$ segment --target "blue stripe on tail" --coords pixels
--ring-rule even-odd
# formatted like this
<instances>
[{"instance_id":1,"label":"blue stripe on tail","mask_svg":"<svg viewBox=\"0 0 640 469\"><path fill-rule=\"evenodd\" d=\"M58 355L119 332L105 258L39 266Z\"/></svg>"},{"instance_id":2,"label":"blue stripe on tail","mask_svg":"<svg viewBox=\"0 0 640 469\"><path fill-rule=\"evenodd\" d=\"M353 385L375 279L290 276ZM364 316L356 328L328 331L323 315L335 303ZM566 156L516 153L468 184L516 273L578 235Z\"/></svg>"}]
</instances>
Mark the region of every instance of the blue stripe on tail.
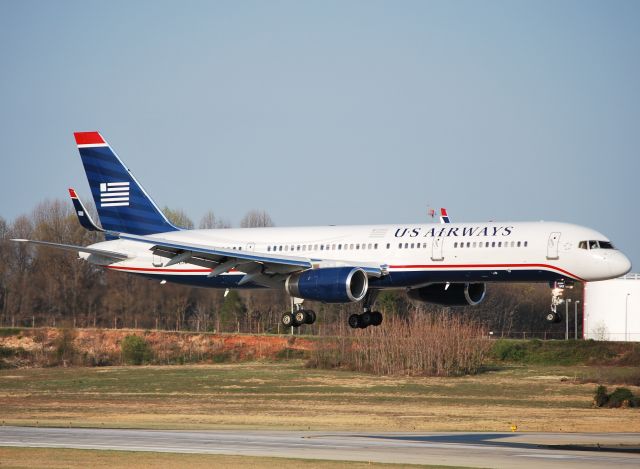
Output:
<instances>
[{"instance_id":1,"label":"blue stripe on tail","mask_svg":"<svg viewBox=\"0 0 640 469\"><path fill-rule=\"evenodd\" d=\"M127 168L109 146L104 145L80 145L79 150L100 220L102 227L107 230L140 235L144 235L179 230L171 224ZM78 133L75 140L80 144Z\"/></svg>"}]
</instances>

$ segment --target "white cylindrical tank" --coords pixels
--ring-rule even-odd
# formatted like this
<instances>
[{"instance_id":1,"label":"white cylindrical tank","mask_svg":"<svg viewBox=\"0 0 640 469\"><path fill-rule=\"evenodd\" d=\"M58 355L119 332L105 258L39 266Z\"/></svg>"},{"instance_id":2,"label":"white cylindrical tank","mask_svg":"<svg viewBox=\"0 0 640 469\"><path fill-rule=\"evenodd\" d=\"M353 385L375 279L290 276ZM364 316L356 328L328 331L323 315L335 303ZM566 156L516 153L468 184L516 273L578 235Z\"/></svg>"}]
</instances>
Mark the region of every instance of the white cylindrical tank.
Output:
<instances>
[{"instance_id":1,"label":"white cylindrical tank","mask_svg":"<svg viewBox=\"0 0 640 469\"><path fill-rule=\"evenodd\" d=\"M583 327L585 339L617 341L640 341L640 274L628 274L622 277L610 280L586 283L584 291L584 322Z\"/></svg>"}]
</instances>

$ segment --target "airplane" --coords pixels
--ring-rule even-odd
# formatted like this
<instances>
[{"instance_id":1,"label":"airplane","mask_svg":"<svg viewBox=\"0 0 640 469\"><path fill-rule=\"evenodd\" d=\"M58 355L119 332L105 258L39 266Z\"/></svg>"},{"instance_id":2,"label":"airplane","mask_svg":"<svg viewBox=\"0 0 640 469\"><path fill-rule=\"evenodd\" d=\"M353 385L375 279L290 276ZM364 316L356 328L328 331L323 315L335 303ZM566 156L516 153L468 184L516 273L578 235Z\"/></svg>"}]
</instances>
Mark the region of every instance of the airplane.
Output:
<instances>
[{"instance_id":1,"label":"airplane","mask_svg":"<svg viewBox=\"0 0 640 469\"><path fill-rule=\"evenodd\" d=\"M362 302L362 313L350 315L348 323L353 329L381 325L383 314L373 309L377 294L384 289L403 289L412 300L448 306L473 306L483 301L487 284L501 282L547 282L551 284L598 281L619 277L631 271L631 262L604 235L592 229L568 223L550 222L509 222L449 223L446 210L441 211L441 224L400 224L349 226L282 227L184 230L172 224L98 131L74 133L98 215L101 227L94 222L73 189L69 191L79 221L86 229L103 232L106 240L87 246L68 245L36 240L12 240L77 252L80 258L109 270L143 276L164 283L168 281L192 286L228 289L271 288L284 289L295 301L296 309L281 316L283 326L297 327L316 322L316 313L301 306L304 300L332 303ZM555 323L562 319L553 308L547 319Z\"/></svg>"}]
</instances>

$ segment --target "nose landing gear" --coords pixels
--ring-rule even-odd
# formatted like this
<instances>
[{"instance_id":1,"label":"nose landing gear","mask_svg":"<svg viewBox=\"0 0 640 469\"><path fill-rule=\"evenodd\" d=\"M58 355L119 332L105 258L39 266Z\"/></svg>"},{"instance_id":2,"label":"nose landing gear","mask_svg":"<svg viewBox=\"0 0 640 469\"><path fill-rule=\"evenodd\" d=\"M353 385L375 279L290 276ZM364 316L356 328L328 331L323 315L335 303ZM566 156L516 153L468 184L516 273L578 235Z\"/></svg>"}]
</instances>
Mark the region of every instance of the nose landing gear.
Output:
<instances>
[{"instance_id":1,"label":"nose landing gear","mask_svg":"<svg viewBox=\"0 0 640 469\"><path fill-rule=\"evenodd\" d=\"M551 310L545 317L546 320L551 323L558 323L562 322L563 318L561 314L557 310L558 306L564 303L565 301L562 297L565 288L573 288L573 284L562 280L553 283L552 287Z\"/></svg>"}]
</instances>

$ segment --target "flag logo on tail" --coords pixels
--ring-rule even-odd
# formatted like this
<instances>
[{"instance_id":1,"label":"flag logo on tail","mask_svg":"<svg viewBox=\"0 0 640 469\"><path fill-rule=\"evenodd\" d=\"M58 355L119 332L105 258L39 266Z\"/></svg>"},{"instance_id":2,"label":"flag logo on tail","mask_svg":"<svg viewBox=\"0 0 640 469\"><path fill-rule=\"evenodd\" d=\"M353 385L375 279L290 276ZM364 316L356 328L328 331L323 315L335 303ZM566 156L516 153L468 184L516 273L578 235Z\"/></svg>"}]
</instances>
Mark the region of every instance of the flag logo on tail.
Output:
<instances>
[{"instance_id":1,"label":"flag logo on tail","mask_svg":"<svg viewBox=\"0 0 640 469\"><path fill-rule=\"evenodd\" d=\"M129 206L129 182L113 182L109 183L100 183L100 201L101 207Z\"/></svg>"}]
</instances>

